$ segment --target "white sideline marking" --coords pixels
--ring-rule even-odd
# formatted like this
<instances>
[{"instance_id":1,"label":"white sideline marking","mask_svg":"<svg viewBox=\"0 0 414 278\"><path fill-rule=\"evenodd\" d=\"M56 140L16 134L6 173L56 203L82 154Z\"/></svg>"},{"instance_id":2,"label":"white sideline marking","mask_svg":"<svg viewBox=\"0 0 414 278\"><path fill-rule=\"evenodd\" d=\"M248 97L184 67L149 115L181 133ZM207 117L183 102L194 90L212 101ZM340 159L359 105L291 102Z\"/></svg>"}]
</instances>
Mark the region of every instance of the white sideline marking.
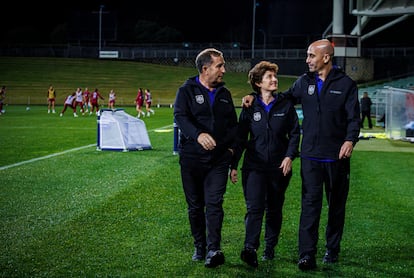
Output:
<instances>
[{"instance_id":1,"label":"white sideline marking","mask_svg":"<svg viewBox=\"0 0 414 278\"><path fill-rule=\"evenodd\" d=\"M3 170L8 169L13 167L22 165L33 162L46 159L60 155L75 151L90 147L95 146L97 145L95 144L91 144L89 145L71 149L61 152L48 155L41 157L36 158L20 162L9 165L4 166L0 167L0 171Z\"/></svg>"},{"instance_id":2,"label":"white sideline marking","mask_svg":"<svg viewBox=\"0 0 414 278\"><path fill-rule=\"evenodd\" d=\"M0 171L8 169L14 167L22 165L29 163L38 161L46 159L60 155L75 151L90 147L95 146L96 146L96 142L95 144L92 144L76 148L71 149L61 152L48 155L41 157L35 158L28 160L12 164L0 167ZM172 125L168 125L163 127L151 130L149 131L154 131L159 129L163 129L167 128L172 127Z\"/></svg>"}]
</instances>

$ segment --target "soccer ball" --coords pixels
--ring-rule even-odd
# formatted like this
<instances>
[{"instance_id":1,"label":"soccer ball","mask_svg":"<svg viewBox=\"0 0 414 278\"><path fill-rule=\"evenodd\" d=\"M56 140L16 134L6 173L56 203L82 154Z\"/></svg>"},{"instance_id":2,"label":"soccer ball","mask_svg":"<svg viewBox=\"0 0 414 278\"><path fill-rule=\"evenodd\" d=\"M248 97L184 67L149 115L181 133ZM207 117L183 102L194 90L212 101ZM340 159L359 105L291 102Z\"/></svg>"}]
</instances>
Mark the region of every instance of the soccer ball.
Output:
<instances>
[{"instance_id":1,"label":"soccer ball","mask_svg":"<svg viewBox=\"0 0 414 278\"><path fill-rule=\"evenodd\" d=\"M26 107L26 111L29 111L30 109L30 107Z\"/></svg>"}]
</instances>

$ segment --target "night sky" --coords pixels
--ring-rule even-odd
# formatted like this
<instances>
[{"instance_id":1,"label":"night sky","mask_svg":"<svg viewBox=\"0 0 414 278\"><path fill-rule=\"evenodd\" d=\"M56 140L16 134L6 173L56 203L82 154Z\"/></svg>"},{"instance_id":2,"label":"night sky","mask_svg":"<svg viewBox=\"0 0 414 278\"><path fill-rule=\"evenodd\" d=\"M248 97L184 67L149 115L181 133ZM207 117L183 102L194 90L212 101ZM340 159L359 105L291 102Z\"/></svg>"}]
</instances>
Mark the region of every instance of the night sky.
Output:
<instances>
[{"instance_id":1,"label":"night sky","mask_svg":"<svg viewBox=\"0 0 414 278\"><path fill-rule=\"evenodd\" d=\"M19 1L1 1L0 10L2 14L2 22L0 26L0 33L4 42L11 34L31 34L31 39L40 42L49 43L49 34L59 25L67 24L72 30L77 24L87 31L95 33L90 36L96 36L98 23L97 19L100 5L104 5L103 25L107 28L116 30L117 40L122 43L128 43L128 36L133 30L137 20L146 20L155 22L162 27L168 26L177 30L181 33L183 41L198 42L238 42L250 44L252 29L252 22L253 0L212 0L206 1L182 0L172 1L146 0L100 0L71 1L31 1L27 2ZM256 13L256 28L267 31L267 42L278 41L283 36L293 36L319 35L323 33L332 20L332 1L320 0L257 0ZM414 27L414 15L411 20L400 23L369 40L368 43L375 45L388 45L396 41L408 41L408 31ZM346 9L344 18L345 32L349 33L356 22L356 17L350 16ZM260 32L256 34L259 44L262 39ZM380 19L385 22L391 19ZM345 5L349 2L344 0Z\"/></svg>"},{"instance_id":2,"label":"night sky","mask_svg":"<svg viewBox=\"0 0 414 278\"><path fill-rule=\"evenodd\" d=\"M104 5L104 13L108 12L117 18L117 26L120 32L131 28L139 20L149 20L157 22L161 26L169 26L183 32L184 40L209 41L222 40L233 29L237 29L245 25L251 28L251 18L252 4L238 4L242 2L251 2L249 1L225 1L221 0L197 1L184 0L176 1L163 1L151 0L147 1L137 0L132 1L94 0L53 1L51 4L44 1L30 1L23 4L22 1L1 1L0 8L2 15L7 18L0 25L0 30L4 36L8 31L30 28L41 36L51 30L57 25L75 20L88 22L87 16L96 18L100 5ZM103 14L103 24L108 23L104 21L108 14ZM249 22L244 24L246 17Z\"/></svg>"}]
</instances>

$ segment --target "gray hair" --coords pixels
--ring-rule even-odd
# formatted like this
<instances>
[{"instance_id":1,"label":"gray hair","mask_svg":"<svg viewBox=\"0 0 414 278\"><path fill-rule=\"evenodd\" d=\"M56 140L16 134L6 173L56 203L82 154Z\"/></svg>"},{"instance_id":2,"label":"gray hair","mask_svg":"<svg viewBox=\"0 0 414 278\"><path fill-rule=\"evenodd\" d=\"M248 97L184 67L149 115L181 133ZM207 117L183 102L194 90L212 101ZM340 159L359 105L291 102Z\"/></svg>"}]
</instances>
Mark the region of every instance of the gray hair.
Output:
<instances>
[{"instance_id":1,"label":"gray hair","mask_svg":"<svg viewBox=\"0 0 414 278\"><path fill-rule=\"evenodd\" d=\"M196 67L199 73L201 73L203 68L203 66L207 65L207 66L211 65L212 61L212 56L217 57L223 57L223 53L220 51L214 48L209 48L202 50L197 56L195 62Z\"/></svg>"}]
</instances>

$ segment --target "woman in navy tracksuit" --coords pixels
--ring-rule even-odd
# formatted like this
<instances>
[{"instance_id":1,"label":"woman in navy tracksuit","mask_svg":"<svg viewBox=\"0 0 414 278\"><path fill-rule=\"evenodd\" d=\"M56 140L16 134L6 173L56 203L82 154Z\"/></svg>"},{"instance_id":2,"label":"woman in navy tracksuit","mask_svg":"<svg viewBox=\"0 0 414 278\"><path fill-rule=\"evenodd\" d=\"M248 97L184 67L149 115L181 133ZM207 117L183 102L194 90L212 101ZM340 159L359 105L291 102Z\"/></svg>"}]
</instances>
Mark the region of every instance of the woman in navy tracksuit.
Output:
<instances>
[{"instance_id":1,"label":"woman in navy tracksuit","mask_svg":"<svg viewBox=\"0 0 414 278\"><path fill-rule=\"evenodd\" d=\"M238 163L245 149L245 153L242 168L242 182L247 210L245 217L245 236L244 247L241 254L241 259L253 267L258 267L257 257L263 217L266 210L264 260L270 260L274 258L274 249L277 244L282 222L282 209L286 190L292 175L291 166L293 159L297 157L300 138L300 131L297 113L291 102L275 92L278 87L278 81L276 76L278 69L277 65L263 60L255 66L249 73L249 79L250 83L257 94L257 99L251 107L243 109L240 115L234 157L231 167L231 182L237 182L237 171Z\"/></svg>"}]
</instances>

